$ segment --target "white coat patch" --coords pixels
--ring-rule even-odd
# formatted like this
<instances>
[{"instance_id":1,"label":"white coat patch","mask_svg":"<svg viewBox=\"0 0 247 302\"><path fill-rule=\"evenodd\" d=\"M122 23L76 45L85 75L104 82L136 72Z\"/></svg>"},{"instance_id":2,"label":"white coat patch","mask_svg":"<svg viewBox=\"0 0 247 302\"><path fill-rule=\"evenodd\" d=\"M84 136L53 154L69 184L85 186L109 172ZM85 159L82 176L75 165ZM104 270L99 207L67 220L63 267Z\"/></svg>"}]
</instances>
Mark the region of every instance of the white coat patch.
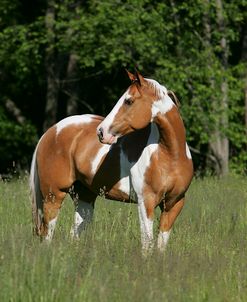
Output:
<instances>
[{"instance_id":1,"label":"white coat patch","mask_svg":"<svg viewBox=\"0 0 247 302\"><path fill-rule=\"evenodd\" d=\"M137 195L138 196L143 195L144 176L147 168L149 167L152 154L158 149L159 135L159 131L156 125L157 124L151 123L151 132L146 146L143 150L142 154L136 163L130 168L133 185L133 187Z\"/></svg>"},{"instance_id":2,"label":"white coat patch","mask_svg":"<svg viewBox=\"0 0 247 302\"><path fill-rule=\"evenodd\" d=\"M134 190L137 196L138 202L138 210L140 222L142 246L144 254L153 246L153 220L147 217L146 209L144 203L143 191L145 180L145 173L150 164L151 157L154 152L158 150L159 135L159 131L155 123L151 123L151 130L146 147L143 150L142 154L136 163L134 163L130 170L131 172L131 177Z\"/></svg>"},{"instance_id":3,"label":"white coat patch","mask_svg":"<svg viewBox=\"0 0 247 302\"><path fill-rule=\"evenodd\" d=\"M158 113L164 114L169 111L171 110L174 105L173 101L172 100L168 95L167 92L167 88L164 86L163 86L156 81L151 79L146 79L152 86L155 91L156 95L158 96L158 100L154 101L152 107L151 112L152 110L152 117L151 121L153 121L154 117L157 116Z\"/></svg>"},{"instance_id":4,"label":"white coat patch","mask_svg":"<svg viewBox=\"0 0 247 302\"><path fill-rule=\"evenodd\" d=\"M92 162L91 164L91 168L92 174L95 174L102 159L102 157L108 153L111 147L110 145L102 145L102 146L99 150L96 156Z\"/></svg>"},{"instance_id":5,"label":"white coat patch","mask_svg":"<svg viewBox=\"0 0 247 302\"><path fill-rule=\"evenodd\" d=\"M93 115L87 114L83 115L76 115L68 117L60 121L56 124L56 135L57 135L65 128L70 125L86 124L91 122L93 117Z\"/></svg>"},{"instance_id":6,"label":"white coat patch","mask_svg":"<svg viewBox=\"0 0 247 302\"><path fill-rule=\"evenodd\" d=\"M119 188L121 191L129 196L130 194L130 178L131 177L127 176L120 179L120 184Z\"/></svg>"},{"instance_id":7,"label":"white coat patch","mask_svg":"<svg viewBox=\"0 0 247 302\"><path fill-rule=\"evenodd\" d=\"M171 99L168 95L166 95L161 99L153 102L152 109L152 119L159 113L164 114L171 110L174 105L173 101Z\"/></svg>"}]
</instances>

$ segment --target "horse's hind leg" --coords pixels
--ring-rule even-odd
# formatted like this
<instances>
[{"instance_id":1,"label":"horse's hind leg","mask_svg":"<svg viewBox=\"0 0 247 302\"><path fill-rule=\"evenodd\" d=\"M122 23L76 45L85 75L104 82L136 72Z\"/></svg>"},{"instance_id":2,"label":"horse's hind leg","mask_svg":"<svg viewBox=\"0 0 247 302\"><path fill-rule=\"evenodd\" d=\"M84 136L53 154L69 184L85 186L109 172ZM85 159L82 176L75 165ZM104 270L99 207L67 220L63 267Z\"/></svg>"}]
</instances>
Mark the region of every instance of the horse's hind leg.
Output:
<instances>
[{"instance_id":1,"label":"horse's hind leg","mask_svg":"<svg viewBox=\"0 0 247 302\"><path fill-rule=\"evenodd\" d=\"M79 238L80 234L92 220L93 216L95 199L96 199L97 195L85 187L79 182L76 182L71 190L70 195L74 201L75 209L74 223L71 229L71 236L74 238Z\"/></svg>"},{"instance_id":2,"label":"horse's hind leg","mask_svg":"<svg viewBox=\"0 0 247 302\"><path fill-rule=\"evenodd\" d=\"M160 218L160 222L158 239L157 244L158 248L160 251L164 251L166 247L167 243L169 239L171 229L174 222L177 217L181 211L184 205L184 198L182 198L171 207L167 209L165 208L161 208L162 212Z\"/></svg>"},{"instance_id":3,"label":"horse's hind leg","mask_svg":"<svg viewBox=\"0 0 247 302\"><path fill-rule=\"evenodd\" d=\"M62 204L62 202L66 194L58 189L52 189L50 185L42 183L42 186L39 179L38 174L35 169L32 173L32 178L30 182L31 195L32 203L32 211L34 227L34 231L41 239L45 239L49 241L52 239L53 235L58 214Z\"/></svg>"},{"instance_id":4,"label":"horse's hind leg","mask_svg":"<svg viewBox=\"0 0 247 302\"><path fill-rule=\"evenodd\" d=\"M45 240L50 241L52 240L57 220L58 216L62 203L63 200L66 194L67 193L60 191L56 191L58 192L49 192L44 196L46 196L44 200L43 207L43 216L41 230L41 234L40 234Z\"/></svg>"}]
</instances>

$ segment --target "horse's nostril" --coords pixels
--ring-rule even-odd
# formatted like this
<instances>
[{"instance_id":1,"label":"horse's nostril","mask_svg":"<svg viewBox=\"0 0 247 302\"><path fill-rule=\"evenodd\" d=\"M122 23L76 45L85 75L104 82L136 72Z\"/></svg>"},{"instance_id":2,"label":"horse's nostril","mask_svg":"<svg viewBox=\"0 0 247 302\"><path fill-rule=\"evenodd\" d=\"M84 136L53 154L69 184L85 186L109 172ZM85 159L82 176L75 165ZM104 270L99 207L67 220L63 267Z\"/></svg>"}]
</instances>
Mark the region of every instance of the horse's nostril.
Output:
<instances>
[{"instance_id":1,"label":"horse's nostril","mask_svg":"<svg viewBox=\"0 0 247 302\"><path fill-rule=\"evenodd\" d=\"M101 141L103 138L103 128L101 128L103 127L99 128L98 132L98 136Z\"/></svg>"}]
</instances>

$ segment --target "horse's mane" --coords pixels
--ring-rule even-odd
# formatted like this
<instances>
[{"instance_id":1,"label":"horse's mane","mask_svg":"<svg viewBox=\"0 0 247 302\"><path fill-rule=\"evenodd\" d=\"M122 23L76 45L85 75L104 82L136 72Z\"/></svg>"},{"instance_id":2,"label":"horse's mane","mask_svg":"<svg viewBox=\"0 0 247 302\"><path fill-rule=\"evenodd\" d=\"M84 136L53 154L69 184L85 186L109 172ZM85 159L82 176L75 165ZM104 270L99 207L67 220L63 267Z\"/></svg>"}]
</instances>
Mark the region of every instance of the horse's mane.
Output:
<instances>
[{"instance_id":1,"label":"horse's mane","mask_svg":"<svg viewBox=\"0 0 247 302\"><path fill-rule=\"evenodd\" d=\"M180 105L180 103L174 92L170 90L166 90L168 89L164 86L163 86L156 81L151 79L146 79L149 86L150 87L154 90L155 94L158 97L156 98L162 99L165 94L169 94L167 95L169 96L178 108Z\"/></svg>"},{"instance_id":2,"label":"horse's mane","mask_svg":"<svg viewBox=\"0 0 247 302\"><path fill-rule=\"evenodd\" d=\"M180 102L174 92L170 90L168 90L167 93L172 100L176 105L179 109L180 106Z\"/></svg>"}]
</instances>

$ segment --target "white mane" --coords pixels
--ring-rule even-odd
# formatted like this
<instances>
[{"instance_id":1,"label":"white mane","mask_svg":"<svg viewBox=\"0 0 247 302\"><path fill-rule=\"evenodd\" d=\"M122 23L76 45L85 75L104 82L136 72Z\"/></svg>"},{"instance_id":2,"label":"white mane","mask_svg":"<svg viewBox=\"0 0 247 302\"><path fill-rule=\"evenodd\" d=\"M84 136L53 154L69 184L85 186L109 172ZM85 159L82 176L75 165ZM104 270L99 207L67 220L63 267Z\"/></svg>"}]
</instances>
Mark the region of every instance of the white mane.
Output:
<instances>
[{"instance_id":1,"label":"white mane","mask_svg":"<svg viewBox=\"0 0 247 302\"><path fill-rule=\"evenodd\" d=\"M155 90L155 94L157 95L158 99L161 99L165 97L163 96L167 94L167 88L164 86L163 86L156 81L157 80L149 79L145 78L145 80L147 80L151 87Z\"/></svg>"}]
</instances>

